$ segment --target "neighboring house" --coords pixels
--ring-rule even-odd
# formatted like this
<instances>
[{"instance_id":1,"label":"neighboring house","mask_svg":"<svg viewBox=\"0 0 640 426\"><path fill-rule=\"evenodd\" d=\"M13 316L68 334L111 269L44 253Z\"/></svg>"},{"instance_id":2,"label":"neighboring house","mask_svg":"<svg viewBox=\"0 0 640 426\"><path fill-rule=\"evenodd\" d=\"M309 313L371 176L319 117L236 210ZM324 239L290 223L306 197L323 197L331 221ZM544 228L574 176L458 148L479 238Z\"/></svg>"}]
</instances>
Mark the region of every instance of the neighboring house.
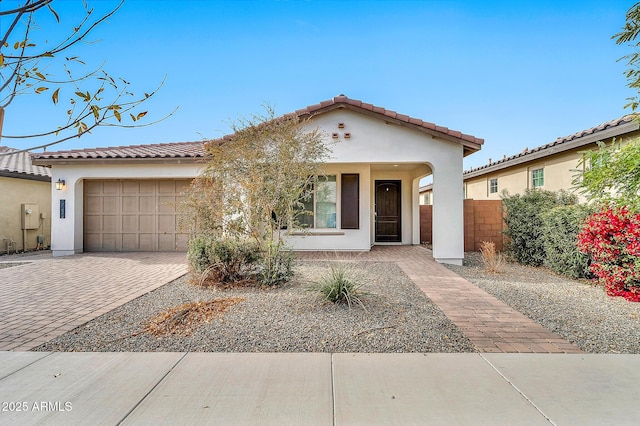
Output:
<instances>
[{"instance_id":1,"label":"neighboring house","mask_svg":"<svg viewBox=\"0 0 640 426\"><path fill-rule=\"evenodd\" d=\"M326 178L322 182L328 196L317 200L312 230L305 235L287 235L289 241L296 250L368 250L375 244L420 244L418 187L420 179L433 173L434 190L439 201L434 208L433 256L440 262L461 264L463 258L462 165L463 157L479 150L484 140L340 95L334 98L294 112L300 117L310 117L310 124L324 131L328 142L338 141L332 148L331 158L325 165ZM205 153L202 141L34 154L35 164L52 167L53 181L65 180L65 189L54 192L53 203L57 212L53 220L53 255L73 254L84 251L185 250L185 237L177 229L177 214L173 203L180 200L180 192L203 166ZM321 201L323 214L318 209Z\"/></svg>"},{"instance_id":2,"label":"neighboring house","mask_svg":"<svg viewBox=\"0 0 640 426\"><path fill-rule=\"evenodd\" d=\"M33 166L28 152L24 152L4 146L0 146L0 253L44 248L50 245L51 231L51 171L47 167ZM38 243L38 235L42 242Z\"/></svg>"},{"instance_id":3,"label":"neighboring house","mask_svg":"<svg viewBox=\"0 0 640 426\"><path fill-rule=\"evenodd\" d=\"M499 200L504 190L512 195L522 193L528 188L537 188L553 191L572 189L572 182L580 165L583 151L596 149L598 140L609 144L613 139L625 143L640 136L639 126L636 115L629 115L565 137L559 138L554 142L532 149L526 149L520 153L497 161L491 161L486 165L465 171L463 177L464 182L463 191L465 199L486 200ZM421 204L432 204L437 195L434 194L432 185L426 185L420 188ZM584 201L584 197L579 195L579 200Z\"/></svg>"}]
</instances>

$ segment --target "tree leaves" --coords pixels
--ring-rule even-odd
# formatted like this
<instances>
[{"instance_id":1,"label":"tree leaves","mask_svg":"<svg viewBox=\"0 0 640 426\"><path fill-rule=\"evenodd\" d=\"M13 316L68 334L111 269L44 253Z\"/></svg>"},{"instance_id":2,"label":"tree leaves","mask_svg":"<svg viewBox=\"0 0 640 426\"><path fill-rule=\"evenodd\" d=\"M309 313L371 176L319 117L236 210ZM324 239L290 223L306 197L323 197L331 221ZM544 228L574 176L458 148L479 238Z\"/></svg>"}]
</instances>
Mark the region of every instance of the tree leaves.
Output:
<instances>
[{"instance_id":1,"label":"tree leaves","mask_svg":"<svg viewBox=\"0 0 640 426\"><path fill-rule=\"evenodd\" d=\"M143 117L147 114L147 111L145 111L140 113L135 116L132 114L130 114L131 119L135 122L142 118Z\"/></svg>"},{"instance_id":2,"label":"tree leaves","mask_svg":"<svg viewBox=\"0 0 640 426\"><path fill-rule=\"evenodd\" d=\"M91 100L91 96L89 92L84 93L80 91L76 91L75 94L79 97L83 99L83 101L88 102Z\"/></svg>"},{"instance_id":3,"label":"tree leaves","mask_svg":"<svg viewBox=\"0 0 640 426\"><path fill-rule=\"evenodd\" d=\"M58 102L59 96L59 92L60 88L58 88L53 92L52 96L52 100L54 104L57 104Z\"/></svg>"},{"instance_id":4,"label":"tree leaves","mask_svg":"<svg viewBox=\"0 0 640 426\"><path fill-rule=\"evenodd\" d=\"M627 60L627 64L630 68L624 72L627 82L628 87L636 90L640 88L640 56L637 49L640 47L640 42L635 41L640 34L640 3L636 3L628 9L626 16L626 23L621 32L614 35L612 37L618 45L623 44L627 44L636 52L624 56L618 59L618 61ZM626 108L630 107L633 112L638 108L638 96L632 98L628 98L629 102L623 107Z\"/></svg>"},{"instance_id":5,"label":"tree leaves","mask_svg":"<svg viewBox=\"0 0 640 426\"><path fill-rule=\"evenodd\" d=\"M626 207L635 211L640 211L640 139L636 139L624 144L614 140L609 146L600 141L598 150L582 152L583 156L578 168L583 168L573 180L574 186L580 188L587 198L599 204L608 204L612 203L618 206Z\"/></svg>"}]
</instances>

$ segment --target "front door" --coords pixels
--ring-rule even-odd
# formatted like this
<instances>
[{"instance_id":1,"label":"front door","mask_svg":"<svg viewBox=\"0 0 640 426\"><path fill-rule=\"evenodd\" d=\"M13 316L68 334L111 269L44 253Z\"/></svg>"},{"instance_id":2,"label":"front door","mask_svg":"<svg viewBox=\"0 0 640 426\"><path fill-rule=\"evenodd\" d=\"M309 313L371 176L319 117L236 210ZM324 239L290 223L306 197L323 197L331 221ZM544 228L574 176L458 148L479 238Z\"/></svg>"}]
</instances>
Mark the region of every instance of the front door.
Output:
<instances>
[{"instance_id":1,"label":"front door","mask_svg":"<svg viewBox=\"0 0 640 426\"><path fill-rule=\"evenodd\" d=\"M375 207L374 211L375 219L375 242L401 242L401 181L397 180L385 180L383 181L375 181Z\"/></svg>"}]
</instances>

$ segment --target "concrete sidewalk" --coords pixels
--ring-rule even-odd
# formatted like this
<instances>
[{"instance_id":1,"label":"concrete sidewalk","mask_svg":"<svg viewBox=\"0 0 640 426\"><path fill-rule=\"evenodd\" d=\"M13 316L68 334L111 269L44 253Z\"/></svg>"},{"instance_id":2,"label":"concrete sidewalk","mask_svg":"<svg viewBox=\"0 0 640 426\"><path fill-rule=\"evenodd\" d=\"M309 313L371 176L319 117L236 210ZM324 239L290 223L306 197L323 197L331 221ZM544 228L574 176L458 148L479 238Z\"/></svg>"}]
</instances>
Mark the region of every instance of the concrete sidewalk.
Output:
<instances>
[{"instance_id":1,"label":"concrete sidewalk","mask_svg":"<svg viewBox=\"0 0 640 426\"><path fill-rule=\"evenodd\" d=\"M280 353L276 354L218 353L68 353L0 352L0 424L279 424L313 425L396 424L468 425L499 424L613 424L617 425L636 424L640 418L640 355L534 354L368 354Z\"/></svg>"}]
</instances>

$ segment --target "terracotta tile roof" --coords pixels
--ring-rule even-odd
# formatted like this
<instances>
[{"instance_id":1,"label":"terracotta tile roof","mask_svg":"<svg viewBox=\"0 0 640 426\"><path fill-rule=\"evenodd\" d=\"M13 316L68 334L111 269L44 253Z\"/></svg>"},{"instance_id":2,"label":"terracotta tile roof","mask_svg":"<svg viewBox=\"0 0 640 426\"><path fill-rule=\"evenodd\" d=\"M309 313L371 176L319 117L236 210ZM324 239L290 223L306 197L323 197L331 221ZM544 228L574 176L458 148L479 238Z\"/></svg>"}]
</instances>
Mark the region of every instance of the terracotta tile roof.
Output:
<instances>
[{"instance_id":1,"label":"terracotta tile roof","mask_svg":"<svg viewBox=\"0 0 640 426\"><path fill-rule=\"evenodd\" d=\"M488 168L487 172L492 171L496 168L503 168L508 167L519 159L518 163L528 161L526 157L531 157L532 160L561 151L564 146L568 149L575 148L567 145L571 142L592 135L596 136L595 140L588 142L591 143L597 141L597 136L606 130L614 131L615 136L631 131L636 130L640 127L635 120L638 118L638 114L630 114L613 120L605 122L597 126L577 132L568 136L558 138L553 142L531 149L526 148L522 152L508 157L507 156L497 161L491 161L485 165L470 169L465 171L464 175L472 174L475 176L485 174L481 172ZM632 129L620 129L620 133L615 133L616 128L620 127L628 124L635 124ZM613 136L607 135L603 137L604 140ZM544 153L548 150L548 154Z\"/></svg>"},{"instance_id":2,"label":"terracotta tile roof","mask_svg":"<svg viewBox=\"0 0 640 426\"><path fill-rule=\"evenodd\" d=\"M23 174L26 177L31 176L49 178L51 177L51 171L48 167L37 166L33 165L31 159L29 152L19 152L19 150L0 145L0 154L9 154L7 155L0 155L0 174L18 177Z\"/></svg>"},{"instance_id":3,"label":"terracotta tile roof","mask_svg":"<svg viewBox=\"0 0 640 426\"><path fill-rule=\"evenodd\" d=\"M35 161L44 160L81 159L161 159L200 158L205 156L204 142L197 142L183 142L156 144L123 146L115 147L81 149L65 151L47 152L32 154Z\"/></svg>"},{"instance_id":4,"label":"terracotta tile roof","mask_svg":"<svg viewBox=\"0 0 640 426\"><path fill-rule=\"evenodd\" d=\"M346 108L372 113L379 116L384 119L391 119L400 124L407 124L426 130L430 133L456 139L473 149L475 151L479 150L485 139L483 139L428 122L377 106L353 99L341 94L329 100L295 111L295 115L302 116L312 114L316 114L339 108Z\"/></svg>"}]
</instances>

